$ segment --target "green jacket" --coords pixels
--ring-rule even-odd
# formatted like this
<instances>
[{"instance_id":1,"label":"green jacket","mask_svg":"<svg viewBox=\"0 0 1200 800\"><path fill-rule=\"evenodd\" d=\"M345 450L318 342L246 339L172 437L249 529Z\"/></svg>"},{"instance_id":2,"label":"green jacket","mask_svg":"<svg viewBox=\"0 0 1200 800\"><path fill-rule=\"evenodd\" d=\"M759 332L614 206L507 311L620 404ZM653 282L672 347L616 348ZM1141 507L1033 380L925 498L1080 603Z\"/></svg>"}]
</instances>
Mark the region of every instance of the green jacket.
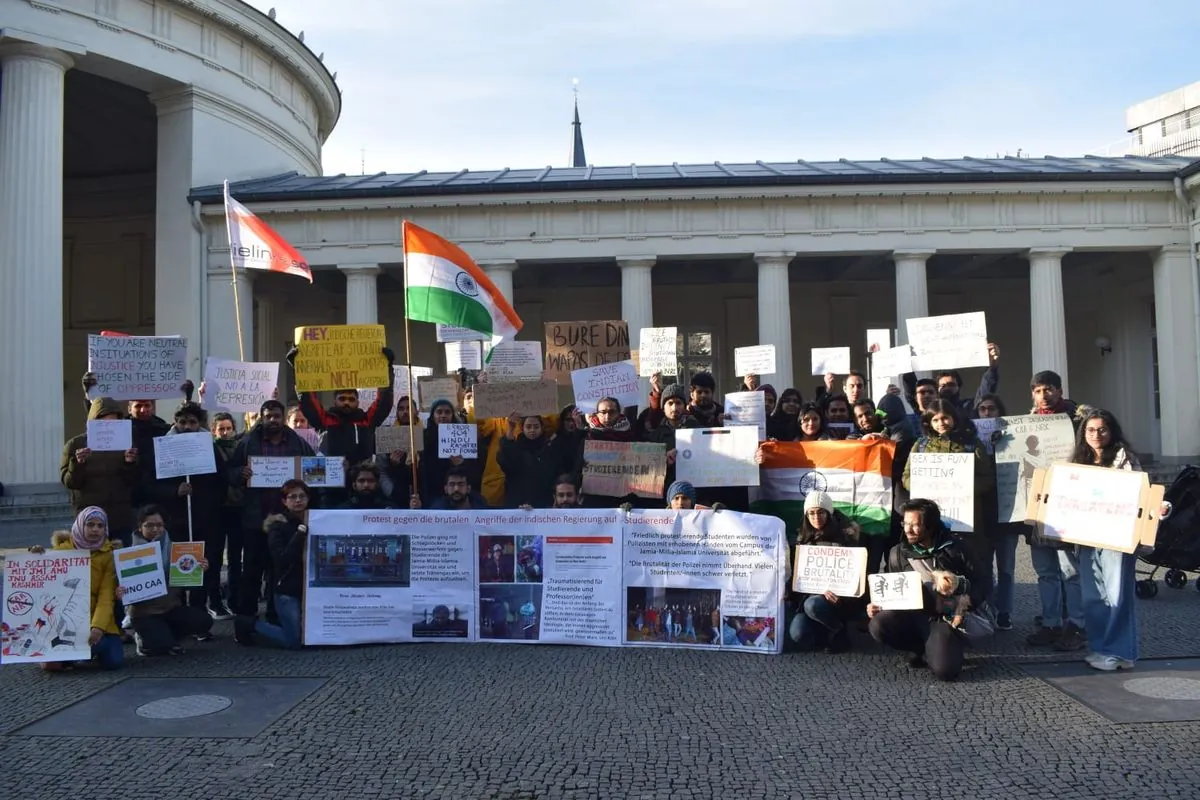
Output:
<instances>
[{"instance_id":1,"label":"green jacket","mask_svg":"<svg viewBox=\"0 0 1200 800\"><path fill-rule=\"evenodd\" d=\"M67 441L64 447L60 467L61 482L69 491L70 501L76 514L89 506L101 507L108 516L110 530L116 532L133 529L133 513L132 494L138 483L139 475L137 462L127 463L123 452L93 452L82 465L76 459L76 452L87 447L87 436L85 432ZM110 398L98 398L92 402L87 419L95 420L104 415L119 414L122 419L126 416L123 404ZM146 458L153 460L153 453L147 454L139 453L139 459Z\"/></svg>"}]
</instances>

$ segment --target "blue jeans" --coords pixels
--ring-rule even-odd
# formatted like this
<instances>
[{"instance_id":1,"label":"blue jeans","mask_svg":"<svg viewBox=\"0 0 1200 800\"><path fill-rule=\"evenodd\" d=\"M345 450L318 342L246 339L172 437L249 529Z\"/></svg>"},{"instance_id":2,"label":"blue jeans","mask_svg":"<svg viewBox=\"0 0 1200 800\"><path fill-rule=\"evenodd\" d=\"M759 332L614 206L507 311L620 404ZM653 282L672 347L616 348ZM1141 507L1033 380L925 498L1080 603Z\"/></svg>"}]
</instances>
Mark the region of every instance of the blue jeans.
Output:
<instances>
[{"instance_id":1,"label":"blue jeans","mask_svg":"<svg viewBox=\"0 0 1200 800\"><path fill-rule=\"evenodd\" d=\"M123 667L124 657L124 648L120 636L115 634L104 634L98 643L91 647L92 656L96 658L100 667L105 670L115 670Z\"/></svg>"},{"instance_id":2,"label":"blue jeans","mask_svg":"<svg viewBox=\"0 0 1200 800\"><path fill-rule=\"evenodd\" d=\"M1060 549L1033 545L1031 549L1032 562L1038 577L1038 589L1042 610L1042 626L1051 628L1063 626L1063 602L1065 597L1068 621L1081 628L1085 627L1079 575L1079 558L1074 549Z\"/></svg>"},{"instance_id":3,"label":"blue jeans","mask_svg":"<svg viewBox=\"0 0 1200 800\"><path fill-rule=\"evenodd\" d=\"M1083 579L1081 583L1083 608L1090 649L1103 656L1113 656L1135 662L1139 654L1135 591L1135 556L1112 550L1080 547L1080 568Z\"/></svg>"},{"instance_id":4,"label":"blue jeans","mask_svg":"<svg viewBox=\"0 0 1200 800\"><path fill-rule=\"evenodd\" d=\"M274 625L260 618L255 621L255 633L271 643L286 649L300 649L302 645L301 638L301 610L299 598L279 594L275 594L275 609L280 625Z\"/></svg>"},{"instance_id":5,"label":"blue jeans","mask_svg":"<svg viewBox=\"0 0 1200 800\"><path fill-rule=\"evenodd\" d=\"M1014 602L1015 570L1016 554L1019 538L1019 534L1003 534L997 539L995 553L996 581L993 598L997 613L1011 615L1013 610Z\"/></svg>"},{"instance_id":6,"label":"blue jeans","mask_svg":"<svg viewBox=\"0 0 1200 800\"><path fill-rule=\"evenodd\" d=\"M791 638L803 648L811 649L817 645L817 636L823 632L831 634L839 632L845 624L837 605L831 603L822 595L811 595L805 599L801 611L793 618L789 631Z\"/></svg>"}]
</instances>

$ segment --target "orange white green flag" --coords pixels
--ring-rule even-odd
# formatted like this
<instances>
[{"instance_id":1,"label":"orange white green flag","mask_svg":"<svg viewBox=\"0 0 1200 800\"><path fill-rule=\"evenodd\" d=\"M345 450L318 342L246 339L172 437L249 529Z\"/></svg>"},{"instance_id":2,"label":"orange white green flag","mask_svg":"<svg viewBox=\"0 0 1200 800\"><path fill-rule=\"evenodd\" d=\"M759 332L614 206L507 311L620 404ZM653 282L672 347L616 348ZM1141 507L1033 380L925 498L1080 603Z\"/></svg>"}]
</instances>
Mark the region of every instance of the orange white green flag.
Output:
<instances>
[{"instance_id":1,"label":"orange white green flag","mask_svg":"<svg viewBox=\"0 0 1200 800\"><path fill-rule=\"evenodd\" d=\"M403 225L404 265L406 292L406 317L411 320L445 324L483 333L491 337L493 343L515 337L523 324L510 304L482 269L461 248L436 234L405 220Z\"/></svg>"},{"instance_id":2,"label":"orange white green flag","mask_svg":"<svg viewBox=\"0 0 1200 800\"><path fill-rule=\"evenodd\" d=\"M239 202L231 197L228 180L224 184L224 199L228 234L230 245L231 266L235 269L257 269L285 273L313 280L310 267L304 257L281 236Z\"/></svg>"}]
</instances>

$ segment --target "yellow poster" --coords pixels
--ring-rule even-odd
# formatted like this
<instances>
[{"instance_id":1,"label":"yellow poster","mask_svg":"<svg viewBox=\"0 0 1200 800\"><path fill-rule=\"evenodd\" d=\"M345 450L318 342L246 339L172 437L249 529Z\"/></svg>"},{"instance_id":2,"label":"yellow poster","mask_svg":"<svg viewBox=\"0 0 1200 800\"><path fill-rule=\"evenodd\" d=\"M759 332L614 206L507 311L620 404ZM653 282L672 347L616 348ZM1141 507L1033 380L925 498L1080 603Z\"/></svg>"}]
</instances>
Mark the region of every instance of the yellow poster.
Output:
<instances>
[{"instance_id":1,"label":"yellow poster","mask_svg":"<svg viewBox=\"0 0 1200 800\"><path fill-rule=\"evenodd\" d=\"M295 341L298 351L295 361L295 382L297 391L302 392L389 386L392 378L382 349L386 346L385 326L381 325L330 325L299 327L295 329Z\"/></svg>"}]
</instances>

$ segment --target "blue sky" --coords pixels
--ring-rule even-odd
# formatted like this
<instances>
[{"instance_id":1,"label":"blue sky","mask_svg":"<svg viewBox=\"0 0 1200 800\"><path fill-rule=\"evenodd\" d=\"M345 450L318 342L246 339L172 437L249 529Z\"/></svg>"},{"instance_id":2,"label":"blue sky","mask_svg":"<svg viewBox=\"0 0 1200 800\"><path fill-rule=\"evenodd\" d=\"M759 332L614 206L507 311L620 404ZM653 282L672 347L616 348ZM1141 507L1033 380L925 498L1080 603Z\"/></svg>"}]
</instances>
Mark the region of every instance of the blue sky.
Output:
<instances>
[{"instance_id":1,"label":"blue sky","mask_svg":"<svg viewBox=\"0 0 1200 800\"><path fill-rule=\"evenodd\" d=\"M466 0L251 0L259 9L276 8L278 21L294 32L304 29L306 42L337 75L343 94L343 116L324 150L325 172L354 174L367 173L562 166L569 156L572 79L577 78L588 161L598 165L629 164L982 156L1011 153L1078 155L1122 140L1125 107L1200 79L1200 63L1194 56L1200 13L1198 0L1039 0Z\"/></svg>"}]
</instances>

